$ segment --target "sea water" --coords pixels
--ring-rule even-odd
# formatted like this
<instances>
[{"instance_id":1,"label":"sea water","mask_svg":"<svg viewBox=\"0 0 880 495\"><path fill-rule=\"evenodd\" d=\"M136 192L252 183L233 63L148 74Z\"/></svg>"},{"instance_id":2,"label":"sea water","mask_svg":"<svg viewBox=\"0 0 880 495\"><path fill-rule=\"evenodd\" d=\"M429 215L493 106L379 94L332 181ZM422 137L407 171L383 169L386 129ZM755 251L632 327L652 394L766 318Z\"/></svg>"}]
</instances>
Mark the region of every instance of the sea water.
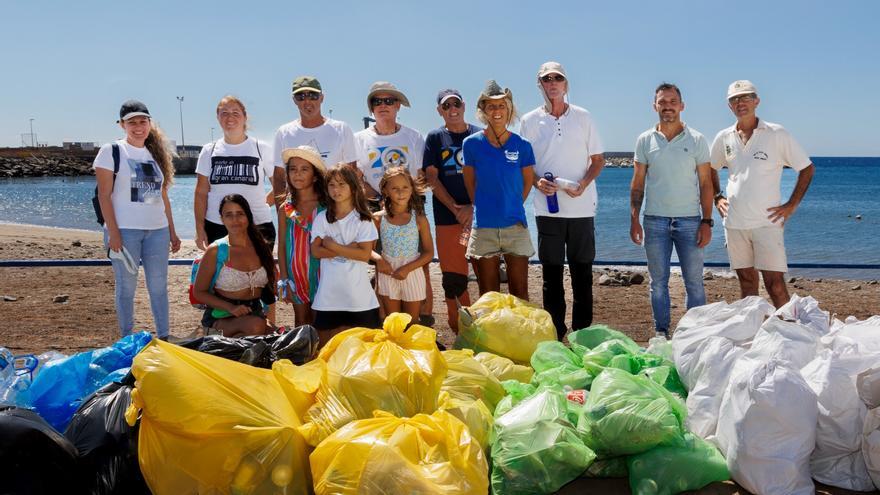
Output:
<instances>
[{"instance_id":1,"label":"sea water","mask_svg":"<svg viewBox=\"0 0 880 495\"><path fill-rule=\"evenodd\" d=\"M816 173L804 200L786 227L786 244L789 263L835 263L880 265L880 158L843 158L815 157ZM96 223L91 202L95 184L94 176L0 179L0 222L29 224L99 231L101 227ZM645 261L644 247L635 245L629 238L629 185L632 175L632 168L606 168L597 180L599 203L596 218L596 260L616 262ZM194 238L193 196L196 182L195 176L177 176L169 193L177 232L182 239ZM812 270L792 270L798 275L869 279L880 278L880 270ZM705 260L711 262L727 262L721 218L714 212L716 223L711 244L705 249ZM798 177L796 171L785 169L782 180L782 198L788 198ZM538 247L531 196L525 204L532 240ZM429 221L433 223L430 198L427 203ZM721 173L722 188L726 182L726 168Z\"/></svg>"}]
</instances>

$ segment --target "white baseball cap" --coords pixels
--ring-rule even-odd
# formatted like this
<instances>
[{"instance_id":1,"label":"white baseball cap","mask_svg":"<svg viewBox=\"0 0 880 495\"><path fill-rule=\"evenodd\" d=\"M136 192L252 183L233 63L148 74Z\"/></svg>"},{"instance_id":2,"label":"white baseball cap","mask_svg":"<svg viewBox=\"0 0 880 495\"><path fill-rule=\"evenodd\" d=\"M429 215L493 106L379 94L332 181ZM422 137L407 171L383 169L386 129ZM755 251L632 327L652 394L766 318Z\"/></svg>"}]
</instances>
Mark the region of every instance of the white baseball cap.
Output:
<instances>
[{"instance_id":1,"label":"white baseball cap","mask_svg":"<svg viewBox=\"0 0 880 495\"><path fill-rule=\"evenodd\" d=\"M729 99L733 97L745 94L757 94L757 90L755 86L751 81L745 80L737 80L730 84L727 91L727 98Z\"/></svg>"}]
</instances>

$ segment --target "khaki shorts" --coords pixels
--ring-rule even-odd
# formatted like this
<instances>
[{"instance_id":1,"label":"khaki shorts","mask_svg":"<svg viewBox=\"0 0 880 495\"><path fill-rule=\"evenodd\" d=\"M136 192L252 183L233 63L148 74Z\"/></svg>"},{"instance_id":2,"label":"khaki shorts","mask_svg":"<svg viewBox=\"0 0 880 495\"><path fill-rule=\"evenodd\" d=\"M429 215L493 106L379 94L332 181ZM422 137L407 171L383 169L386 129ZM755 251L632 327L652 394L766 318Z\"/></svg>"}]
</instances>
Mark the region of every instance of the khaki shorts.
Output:
<instances>
[{"instance_id":1,"label":"khaki shorts","mask_svg":"<svg viewBox=\"0 0 880 495\"><path fill-rule=\"evenodd\" d=\"M754 267L758 270L781 272L787 272L787 261L784 243L784 228L776 227L764 227L753 229L732 229L726 228L725 232L731 269L738 269Z\"/></svg>"},{"instance_id":2,"label":"khaki shorts","mask_svg":"<svg viewBox=\"0 0 880 495\"><path fill-rule=\"evenodd\" d=\"M471 231L466 253L467 257L477 259L502 255L510 255L530 257L535 253L528 229L520 223L509 227L501 228L476 228Z\"/></svg>"}]
</instances>

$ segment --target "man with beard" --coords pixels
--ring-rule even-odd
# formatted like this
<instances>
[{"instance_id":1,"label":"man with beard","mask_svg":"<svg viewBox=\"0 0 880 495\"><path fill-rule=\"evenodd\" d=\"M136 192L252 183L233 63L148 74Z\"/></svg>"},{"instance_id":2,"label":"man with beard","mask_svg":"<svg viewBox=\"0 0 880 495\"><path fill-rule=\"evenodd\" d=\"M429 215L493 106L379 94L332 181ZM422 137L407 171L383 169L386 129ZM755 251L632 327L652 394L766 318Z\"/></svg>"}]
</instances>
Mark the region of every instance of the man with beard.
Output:
<instances>
[{"instance_id":1,"label":"man with beard","mask_svg":"<svg viewBox=\"0 0 880 495\"><path fill-rule=\"evenodd\" d=\"M650 282L651 301L656 335L668 336L670 321L669 281L671 254L674 247L680 262L687 298L687 309L705 304L705 295L703 283L703 248L710 243L712 232L712 199L713 195L708 146L703 135L685 125L679 117L685 106L679 88L673 84L663 83L656 88L653 107L661 119L656 126L640 135L635 146L633 178L631 184L631 223L630 234L632 241L645 246ZM644 229L638 219L644 198Z\"/></svg>"}]
</instances>

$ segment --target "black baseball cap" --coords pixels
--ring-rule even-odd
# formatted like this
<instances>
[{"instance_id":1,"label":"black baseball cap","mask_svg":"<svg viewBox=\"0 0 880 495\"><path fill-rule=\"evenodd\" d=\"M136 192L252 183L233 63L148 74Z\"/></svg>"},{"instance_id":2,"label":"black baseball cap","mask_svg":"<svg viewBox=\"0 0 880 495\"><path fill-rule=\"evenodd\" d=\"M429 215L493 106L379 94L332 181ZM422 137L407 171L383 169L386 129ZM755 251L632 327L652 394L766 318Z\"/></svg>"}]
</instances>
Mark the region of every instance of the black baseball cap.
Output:
<instances>
[{"instance_id":1,"label":"black baseball cap","mask_svg":"<svg viewBox=\"0 0 880 495\"><path fill-rule=\"evenodd\" d=\"M447 100L452 97L457 97L460 101L464 101L459 91L455 89L443 89L438 93L437 98L437 105L441 104Z\"/></svg>"},{"instance_id":2,"label":"black baseball cap","mask_svg":"<svg viewBox=\"0 0 880 495\"><path fill-rule=\"evenodd\" d=\"M123 103L120 109L119 116L120 116L119 121L124 121L134 117L141 116L151 117L150 113L145 104L137 100L132 99Z\"/></svg>"}]
</instances>

